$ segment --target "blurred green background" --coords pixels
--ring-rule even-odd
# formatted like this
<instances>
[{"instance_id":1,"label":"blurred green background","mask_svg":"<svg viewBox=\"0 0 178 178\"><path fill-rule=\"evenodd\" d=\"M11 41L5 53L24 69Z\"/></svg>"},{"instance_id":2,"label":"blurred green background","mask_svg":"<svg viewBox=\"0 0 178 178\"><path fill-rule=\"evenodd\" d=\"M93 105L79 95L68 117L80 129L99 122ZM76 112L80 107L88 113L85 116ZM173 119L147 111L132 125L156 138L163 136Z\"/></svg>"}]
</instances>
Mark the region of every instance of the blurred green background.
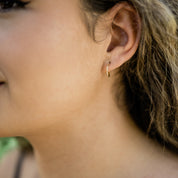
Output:
<instances>
[{"instance_id":1,"label":"blurred green background","mask_svg":"<svg viewBox=\"0 0 178 178\"><path fill-rule=\"evenodd\" d=\"M3 156L5 156L10 151L14 149L18 149L23 152L28 153L33 153L33 148L29 141L22 137L9 137L7 138L0 138L0 161L2 160Z\"/></svg>"},{"instance_id":2,"label":"blurred green background","mask_svg":"<svg viewBox=\"0 0 178 178\"><path fill-rule=\"evenodd\" d=\"M27 140L23 137L10 137L6 138L0 138L0 161L2 160L3 156L5 156L10 151L16 149L18 149L23 152L28 153L33 153L33 148L29 141Z\"/></svg>"},{"instance_id":3,"label":"blurred green background","mask_svg":"<svg viewBox=\"0 0 178 178\"><path fill-rule=\"evenodd\" d=\"M0 161L4 155L13 149L15 149L19 147L19 145L17 139L15 137L12 137L8 138L0 138Z\"/></svg>"}]
</instances>

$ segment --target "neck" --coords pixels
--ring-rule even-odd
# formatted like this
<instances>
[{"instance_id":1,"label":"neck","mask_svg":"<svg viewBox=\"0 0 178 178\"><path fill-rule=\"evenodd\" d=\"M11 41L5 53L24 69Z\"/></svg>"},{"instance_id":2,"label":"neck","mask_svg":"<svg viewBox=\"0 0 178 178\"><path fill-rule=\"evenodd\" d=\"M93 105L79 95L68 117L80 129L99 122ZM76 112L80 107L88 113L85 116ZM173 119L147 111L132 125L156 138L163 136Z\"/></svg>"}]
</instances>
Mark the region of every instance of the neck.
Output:
<instances>
[{"instance_id":1,"label":"neck","mask_svg":"<svg viewBox=\"0 0 178 178\"><path fill-rule=\"evenodd\" d=\"M114 104L110 95L105 98L105 103L100 97L96 98L95 103L90 104L79 113L73 113L71 117L66 117L65 121L55 123L47 128L40 129L35 134L26 136L26 138L33 144L35 155L39 169L40 174L42 178L56 178L60 177L67 178L81 177L92 178L120 178L135 177L139 178L146 177L169 177L171 170L173 175L178 176L176 158L166 152L164 152L156 145L142 134L137 128L127 114L120 111ZM107 96L106 93L102 96ZM96 102L97 101L103 101L101 102Z\"/></svg>"}]
</instances>

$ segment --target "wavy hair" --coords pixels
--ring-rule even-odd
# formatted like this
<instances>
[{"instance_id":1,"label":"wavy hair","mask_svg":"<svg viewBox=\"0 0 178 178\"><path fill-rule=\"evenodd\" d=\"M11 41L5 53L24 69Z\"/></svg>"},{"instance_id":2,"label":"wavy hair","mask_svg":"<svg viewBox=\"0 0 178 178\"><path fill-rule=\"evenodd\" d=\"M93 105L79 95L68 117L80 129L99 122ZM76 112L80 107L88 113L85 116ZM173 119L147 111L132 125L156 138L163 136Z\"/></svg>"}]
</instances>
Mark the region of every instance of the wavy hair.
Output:
<instances>
[{"instance_id":1,"label":"wavy hair","mask_svg":"<svg viewBox=\"0 0 178 178\"><path fill-rule=\"evenodd\" d=\"M124 90L124 104L134 121L144 133L151 138L158 141L160 144L178 154L178 9L178 0L99 0L80 0L84 14L86 27L89 34L96 43L95 34L95 26L101 15L118 3L125 1L132 5L140 15L142 26L141 37L138 49L132 58L117 69L115 76L116 78L114 86L114 96L116 104L119 106L120 91L120 79Z\"/></svg>"}]
</instances>

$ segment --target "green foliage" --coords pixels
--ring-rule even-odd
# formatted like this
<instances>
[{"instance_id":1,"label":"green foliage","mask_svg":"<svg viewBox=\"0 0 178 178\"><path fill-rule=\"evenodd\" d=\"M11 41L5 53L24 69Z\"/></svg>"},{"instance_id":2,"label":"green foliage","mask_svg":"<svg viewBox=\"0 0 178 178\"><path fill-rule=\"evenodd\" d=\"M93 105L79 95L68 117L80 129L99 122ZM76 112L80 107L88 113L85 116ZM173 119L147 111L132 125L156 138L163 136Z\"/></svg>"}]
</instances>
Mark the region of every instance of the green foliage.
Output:
<instances>
[{"instance_id":1,"label":"green foliage","mask_svg":"<svg viewBox=\"0 0 178 178\"><path fill-rule=\"evenodd\" d=\"M18 140L19 148L22 150L20 151L27 152L33 152L33 148L31 144L26 138L22 137L16 137L17 142Z\"/></svg>"},{"instance_id":2,"label":"green foliage","mask_svg":"<svg viewBox=\"0 0 178 178\"><path fill-rule=\"evenodd\" d=\"M17 142L16 138L12 138L14 137L10 138L0 138L0 161L1 159L7 152L12 150L13 149L18 148L18 140Z\"/></svg>"}]
</instances>

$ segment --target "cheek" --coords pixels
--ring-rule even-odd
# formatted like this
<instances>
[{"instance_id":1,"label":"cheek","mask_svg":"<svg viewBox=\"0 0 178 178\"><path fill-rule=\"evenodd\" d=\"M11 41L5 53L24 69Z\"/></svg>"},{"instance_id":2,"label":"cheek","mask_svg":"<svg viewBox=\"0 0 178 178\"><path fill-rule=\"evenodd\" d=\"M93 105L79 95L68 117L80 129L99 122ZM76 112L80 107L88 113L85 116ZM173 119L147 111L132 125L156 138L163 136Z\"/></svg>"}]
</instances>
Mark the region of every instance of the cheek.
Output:
<instances>
[{"instance_id":1,"label":"cheek","mask_svg":"<svg viewBox=\"0 0 178 178\"><path fill-rule=\"evenodd\" d=\"M31 23L22 24L15 28L8 31L4 36L4 45L0 51L1 59L0 63L9 81L9 97L6 98L8 104L6 106L2 106L4 120L8 120L7 123L20 121L20 126L27 130L27 126L33 128L49 124L52 117L57 117L57 119L67 117L75 111L80 110L90 101L94 100L96 90L99 85L99 62L94 57L90 43L86 43L87 38L83 30L84 35L75 35L78 34L79 27L69 26L62 24L62 28L49 21L40 22L34 21L32 27ZM79 32L82 32L81 27Z\"/></svg>"}]
</instances>

